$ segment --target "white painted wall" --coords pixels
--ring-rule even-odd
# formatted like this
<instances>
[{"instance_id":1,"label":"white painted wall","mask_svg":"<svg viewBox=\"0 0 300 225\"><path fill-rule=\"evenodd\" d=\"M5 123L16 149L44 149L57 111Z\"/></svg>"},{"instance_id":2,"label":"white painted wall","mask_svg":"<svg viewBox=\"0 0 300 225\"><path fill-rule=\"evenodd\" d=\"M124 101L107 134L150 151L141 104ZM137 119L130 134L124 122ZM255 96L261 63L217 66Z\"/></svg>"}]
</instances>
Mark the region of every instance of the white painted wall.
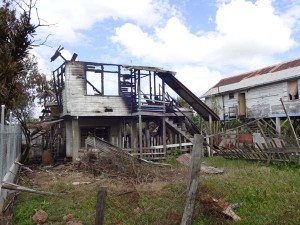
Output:
<instances>
[{"instance_id":1,"label":"white painted wall","mask_svg":"<svg viewBox=\"0 0 300 225\"><path fill-rule=\"evenodd\" d=\"M78 62L69 62L66 64L65 81L65 88L63 92L63 115L80 116L129 116L130 113L124 102L123 98L119 96L102 96L94 95L90 96L86 94L86 89L84 67L82 63ZM105 107L112 108L114 112L105 112ZM114 85L118 85L117 83ZM105 79L104 84L105 86Z\"/></svg>"},{"instance_id":2,"label":"white painted wall","mask_svg":"<svg viewBox=\"0 0 300 225\"><path fill-rule=\"evenodd\" d=\"M288 97L287 86L287 80L282 82L253 88L237 92L236 91L234 95L234 99L229 99L229 94L225 94L224 97L225 115L228 115L228 108L234 106L238 106L238 93L245 93L246 103L246 116L249 118L270 117L268 116L275 117L277 116L282 117L285 115L280 99L281 98L283 99L285 106L289 114L293 115L300 114L300 100L290 101ZM219 102L220 108L223 108L222 96L213 97ZM205 103L212 107L212 98L206 96ZM224 119L223 114L223 109L218 113L222 121ZM300 78L298 81L298 89L300 92Z\"/></svg>"}]
</instances>

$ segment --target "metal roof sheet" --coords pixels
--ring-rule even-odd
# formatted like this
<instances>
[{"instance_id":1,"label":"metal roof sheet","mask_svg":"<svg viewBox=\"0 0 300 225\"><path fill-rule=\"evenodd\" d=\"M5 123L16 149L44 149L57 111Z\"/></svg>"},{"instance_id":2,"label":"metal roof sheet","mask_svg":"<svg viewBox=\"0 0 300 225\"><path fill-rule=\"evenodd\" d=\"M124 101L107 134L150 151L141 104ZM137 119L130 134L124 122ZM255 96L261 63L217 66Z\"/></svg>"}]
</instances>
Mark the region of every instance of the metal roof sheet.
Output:
<instances>
[{"instance_id":1,"label":"metal roof sheet","mask_svg":"<svg viewBox=\"0 0 300 225\"><path fill-rule=\"evenodd\" d=\"M267 67L262 69L232 77L222 79L221 81L206 92L202 97L218 94L216 93L222 93L242 89L263 85L280 81L285 80L296 78L300 78L300 58L289 62L280 64L273 66Z\"/></svg>"}]
</instances>

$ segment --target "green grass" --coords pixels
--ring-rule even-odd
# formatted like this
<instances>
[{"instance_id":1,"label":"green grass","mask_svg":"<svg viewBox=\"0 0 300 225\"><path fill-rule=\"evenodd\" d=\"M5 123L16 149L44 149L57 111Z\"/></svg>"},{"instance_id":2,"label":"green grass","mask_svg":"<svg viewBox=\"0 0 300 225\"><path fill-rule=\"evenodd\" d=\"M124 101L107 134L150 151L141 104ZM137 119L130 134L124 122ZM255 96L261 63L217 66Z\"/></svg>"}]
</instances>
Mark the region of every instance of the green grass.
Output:
<instances>
[{"instance_id":1,"label":"green grass","mask_svg":"<svg viewBox=\"0 0 300 225\"><path fill-rule=\"evenodd\" d=\"M285 165L272 165L267 168L264 164L239 160L226 160L220 157L204 158L204 164L224 168L225 172L221 175L201 175L200 181L201 183L200 196L203 189L215 198L223 198L232 203L238 203L242 205L235 212L240 216L242 220L238 222L230 221L214 211L208 211L203 205L198 202L196 204L196 216L193 224L198 225L213 225L224 224L279 225L284 224L288 225L299 224L300 218L300 169L296 167ZM186 188L185 184L179 184L173 183L164 187L159 191L155 192L150 189L121 195L122 191L118 191L108 188L108 193L105 218L106 224L179 224L185 202L185 194L182 194ZM21 193L15 208L14 225L32 225L31 218L35 209L44 209L49 215L48 224L63 225L62 218L68 214L73 214L76 219L83 222L84 225L94 224L96 195L99 184L79 186L77 187L60 182L48 185L44 190L55 192L65 192L64 197L58 197L37 195L26 193Z\"/></svg>"},{"instance_id":2,"label":"green grass","mask_svg":"<svg viewBox=\"0 0 300 225\"><path fill-rule=\"evenodd\" d=\"M202 184L211 189L218 196L223 198L232 203L240 203L241 207L235 211L242 219L240 222L234 222L234 224L249 224L253 225L278 224L299 224L300 218L300 204L299 200L300 196L300 168L296 168L288 165L272 165L268 167L261 163L238 160L228 160L218 157L206 158L205 161L207 164L219 167L223 167L225 171L223 175L211 176L205 176L201 178ZM204 218L205 224L216 224L215 218ZM222 220L219 220L220 224L222 224Z\"/></svg>"},{"instance_id":3,"label":"green grass","mask_svg":"<svg viewBox=\"0 0 300 225\"><path fill-rule=\"evenodd\" d=\"M181 185L168 186L157 194L148 192L137 194L138 197L127 195L121 196L117 193L112 192L108 194L106 202L105 224L159 224L162 222L169 225L167 216L170 212L176 213L180 217L182 213L182 207L184 199L184 195L177 198L174 198L185 190L185 185L181 184ZM82 190L78 191L71 191L67 195L62 198L50 196L41 196L24 193L20 195L15 211L14 222L13 224L20 225L31 225L35 224L31 221L31 217L34 213L35 209L43 209L49 214L48 224L64 224L62 218L68 214L73 214L77 220L82 221L84 225L94 224L96 195L96 190L91 190L83 195ZM139 208L141 212L134 212Z\"/></svg>"}]
</instances>

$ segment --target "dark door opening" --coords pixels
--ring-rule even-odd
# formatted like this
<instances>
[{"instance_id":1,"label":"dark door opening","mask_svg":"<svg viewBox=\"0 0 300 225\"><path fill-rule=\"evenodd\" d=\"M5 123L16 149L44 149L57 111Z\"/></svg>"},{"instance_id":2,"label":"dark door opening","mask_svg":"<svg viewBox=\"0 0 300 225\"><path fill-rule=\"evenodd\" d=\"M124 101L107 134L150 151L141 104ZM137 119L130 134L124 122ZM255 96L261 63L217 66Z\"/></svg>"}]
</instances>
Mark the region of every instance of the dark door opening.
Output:
<instances>
[{"instance_id":1,"label":"dark door opening","mask_svg":"<svg viewBox=\"0 0 300 225\"><path fill-rule=\"evenodd\" d=\"M240 113L237 115L242 116L246 116L246 104L245 93L239 93L238 96L238 101L239 111L238 113Z\"/></svg>"}]
</instances>

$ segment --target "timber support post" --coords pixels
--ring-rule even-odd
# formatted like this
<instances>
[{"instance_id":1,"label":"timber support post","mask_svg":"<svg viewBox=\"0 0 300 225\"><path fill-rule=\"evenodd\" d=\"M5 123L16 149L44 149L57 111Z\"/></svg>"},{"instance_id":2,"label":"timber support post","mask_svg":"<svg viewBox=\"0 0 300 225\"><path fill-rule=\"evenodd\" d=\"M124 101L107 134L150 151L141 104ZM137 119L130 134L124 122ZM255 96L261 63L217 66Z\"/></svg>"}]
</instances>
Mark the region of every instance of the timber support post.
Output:
<instances>
[{"instance_id":1,"label":"timber support post","mask_svg":"<svg viewBox=\"0 0 300 225\"><path fill-rule=\"evenodd\" d=\"M107 189L105 187L101 187L99 191L98 192L97 197L96 208L96 212L95 225L103 225L104 223L104 215L107 192Z\"/></svg>"},{"instance_id":2,"label":"timber support post","mask_svg":"<svg viewBox=\"0 0 300 225\"><path fill-rule=\"evenodd\" d=\"M195 134L194 137L193 143L193 147L189 169L188 179L187 190L187 196L186 203L184 211L181 222L181 225L191 225L192 223L192 219L194 208L196 196L200 180L200 175L201 157L201 153L203 149L203 136L199 134Z\"/></svg>"},{"instance_id":3,"label":"timber support post","mask_svg":"<svg viewBox=\"0 0 300 225\"><path fill-rule=\"evenodd\" d=\"M280 138L281 136L281 122L280 117L276 117L275 125L276 127L276 131Z\"/></svg>"},{"instance_id":4,"label":"timber support post","mask_svg":"<svg viewBox=\"0 0 300 225\"><path fill-rule=\"evenodd\" d=\"M73 118L71 124L72 122L72 159L74 163L79 156L80 142L80 135L79 124L78 117L74 117L76 118Z\"/></svg>"}]
</instances>

